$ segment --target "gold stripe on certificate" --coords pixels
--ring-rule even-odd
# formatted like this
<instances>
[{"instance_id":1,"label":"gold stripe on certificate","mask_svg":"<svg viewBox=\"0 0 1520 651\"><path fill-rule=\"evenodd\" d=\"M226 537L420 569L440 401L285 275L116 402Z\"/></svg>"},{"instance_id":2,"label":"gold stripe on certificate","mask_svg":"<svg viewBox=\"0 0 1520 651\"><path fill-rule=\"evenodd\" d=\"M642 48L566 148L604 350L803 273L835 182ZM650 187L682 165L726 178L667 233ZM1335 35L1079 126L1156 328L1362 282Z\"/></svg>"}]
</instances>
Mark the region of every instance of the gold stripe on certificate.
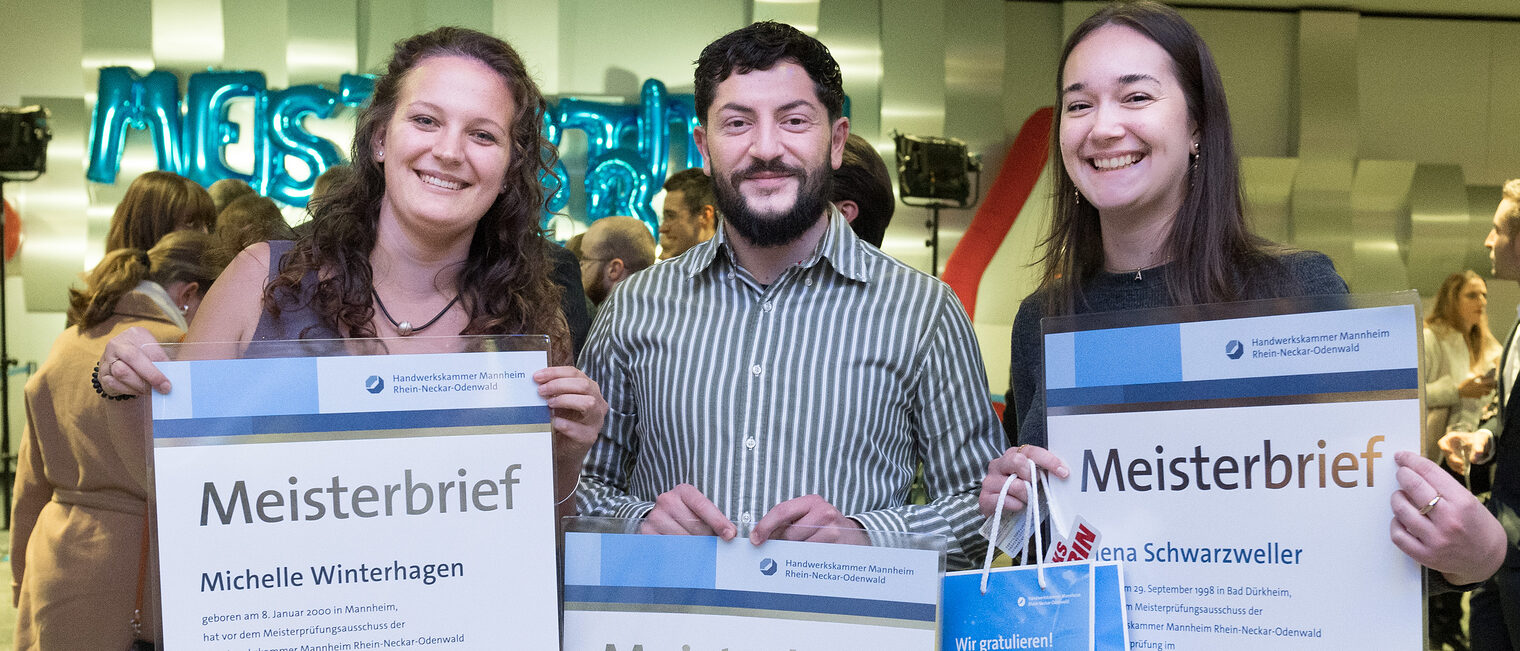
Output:
<instances>
[{"instance_id":1,"label":"gold stripe on certificate","mask_svg":"<svg viewBox=\"0 0 1520 651\"><path fill-rule=\"evenodd\" d=\"M154 446L158 448L216 445L260 444L298 442L365 440L430 437L539 433L549 431L549 423L529 423L506 425L431 428L309 432L252 434L247 435L161 438L154 439Z\"/></svg>"}]
</instances>

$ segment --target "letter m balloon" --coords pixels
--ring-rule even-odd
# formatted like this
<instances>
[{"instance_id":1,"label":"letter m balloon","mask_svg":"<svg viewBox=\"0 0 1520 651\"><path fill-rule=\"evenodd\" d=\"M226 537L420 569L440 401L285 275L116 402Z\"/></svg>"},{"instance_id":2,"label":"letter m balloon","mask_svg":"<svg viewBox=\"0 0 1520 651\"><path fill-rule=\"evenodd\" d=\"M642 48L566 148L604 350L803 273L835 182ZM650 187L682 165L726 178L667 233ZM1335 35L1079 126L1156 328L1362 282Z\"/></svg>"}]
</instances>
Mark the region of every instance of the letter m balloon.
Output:
<instances>
[{"instance_id":1,"label":"letter m balloon","mask_svg":"<svg viewBox=\"0 0 1520 651\"><path fill-rule=\"evenodd\" d=\"M127 128L152 131L158 169L179 172L181 168L179 140L180 132L179 95L177 78L169 72L153 71L143 78L127 67L106 67L100 69L97 101L94 113L87 177L93 182L114 183L119 170Z\"/></svg>"}]
</instances>

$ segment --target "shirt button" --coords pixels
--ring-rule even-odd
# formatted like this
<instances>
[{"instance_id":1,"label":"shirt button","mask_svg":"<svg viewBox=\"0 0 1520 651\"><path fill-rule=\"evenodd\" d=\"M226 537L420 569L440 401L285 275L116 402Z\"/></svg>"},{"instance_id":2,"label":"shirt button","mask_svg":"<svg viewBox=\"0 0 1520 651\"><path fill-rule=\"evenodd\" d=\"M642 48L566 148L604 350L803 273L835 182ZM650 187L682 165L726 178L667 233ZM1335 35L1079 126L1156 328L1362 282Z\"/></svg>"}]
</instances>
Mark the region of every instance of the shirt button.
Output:
<instances>
[{"instance_id":1,"label":"shirt button","mask_svg":"<svg viewBox=\"0 0 1520 651\"><path fill-rule=\"evenodd\" d=\"M809 278L805 280L805 286L810 287L813 285L813 279Z\"/></svg>"},{"instance_id":2,"label":"shirt button","mask_svg":"<svg viewBox=\"0 0 1520 651\"><path fill-rule=\"evenodd\" d=\"M770 300L763 303L763 310L766 312L770 312L773 308L773 304Z\"/></svg>"},{"instance_id":3,"label":"shirt button","mask_svg":"<svg viewBox=\"0 0 1520 651\"><path fill-rule=\"evenodd\" d=\"M761 366L757 364L750 366L750 371L753 375L757 376L761 374L763 370Z\"/></svg>"},{"instance_id":4,"label":"shirt button","mask_svg":"<svg viewBox=\"0 0 1520 651\"><path fill-rule=\"evenodd\" d=\"M753 450L757 445L757 440L753 437L747 437L744 444L747 449Z\"/></svg>"},{"instance_id":5,"label":"shirt button","mask_svg":"<svg viewBox=\"0 0 1520 651\"><path fill-rule=\"evenodd\" d=\"M741 514L740 519L742 523L747 523L751 522L752 518L751 513L746 511Z\"/></svg>"}]
</instances>

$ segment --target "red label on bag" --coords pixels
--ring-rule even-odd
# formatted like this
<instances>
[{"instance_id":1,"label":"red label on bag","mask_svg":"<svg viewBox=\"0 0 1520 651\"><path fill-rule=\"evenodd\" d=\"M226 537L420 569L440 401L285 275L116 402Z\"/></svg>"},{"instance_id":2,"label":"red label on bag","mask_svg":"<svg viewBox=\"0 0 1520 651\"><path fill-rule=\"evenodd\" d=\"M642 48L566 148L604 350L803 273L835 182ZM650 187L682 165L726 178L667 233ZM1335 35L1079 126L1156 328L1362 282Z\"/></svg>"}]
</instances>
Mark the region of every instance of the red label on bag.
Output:
<instances>
[{"instance_id":1,"label":"red label on bag","mask_svg":"<svg viewBox=\"0 0 1520 651\"><path fill-rule=\"evenodd\" d=\"M1047 562L1061 562L1087 560L1092 557L1093 551L1101 537L1097 529L1093 527L1079 516L1073 526L1073 534L1070 540L1056 541L1051 547L1047 557Z\"/></svg>"}]
</instances>

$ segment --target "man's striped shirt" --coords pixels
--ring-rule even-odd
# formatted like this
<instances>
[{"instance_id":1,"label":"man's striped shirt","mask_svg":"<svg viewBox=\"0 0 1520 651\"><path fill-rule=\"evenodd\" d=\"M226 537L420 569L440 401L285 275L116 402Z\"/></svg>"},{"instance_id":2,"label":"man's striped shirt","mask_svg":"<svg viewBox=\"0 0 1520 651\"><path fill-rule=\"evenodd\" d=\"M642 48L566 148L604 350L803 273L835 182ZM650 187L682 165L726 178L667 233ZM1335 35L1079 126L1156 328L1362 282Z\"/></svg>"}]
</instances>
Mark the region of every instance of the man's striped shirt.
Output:
<instances>
[{"instance_id":1,"label":"man's striped shirt","mask_svg":"<svg viewBox=\"0 0 1520 651\"><path fill-rule=\"evenodd\" d=\"M949 568L970 567L986 543L975 532L982 520L975 501L987 463L1002 451L1002 434L987 395L984 370L976 339L962 306L946 285L893 259L855 237L840 214L831 209L830 224L817 251L766 288L734 263L723 232L679 256L636 274L620 284L598 314L583 354L583 370L599 384L610 408L602 435L587 457L577 504L585 515L642 517L652 509L654 498L682 483L693 484L744 531L776 504L815 493L868 530L943 534L949 538ZM907 505L909 489L921 461L929 504Z\"/></svg>"}]
</instances>

